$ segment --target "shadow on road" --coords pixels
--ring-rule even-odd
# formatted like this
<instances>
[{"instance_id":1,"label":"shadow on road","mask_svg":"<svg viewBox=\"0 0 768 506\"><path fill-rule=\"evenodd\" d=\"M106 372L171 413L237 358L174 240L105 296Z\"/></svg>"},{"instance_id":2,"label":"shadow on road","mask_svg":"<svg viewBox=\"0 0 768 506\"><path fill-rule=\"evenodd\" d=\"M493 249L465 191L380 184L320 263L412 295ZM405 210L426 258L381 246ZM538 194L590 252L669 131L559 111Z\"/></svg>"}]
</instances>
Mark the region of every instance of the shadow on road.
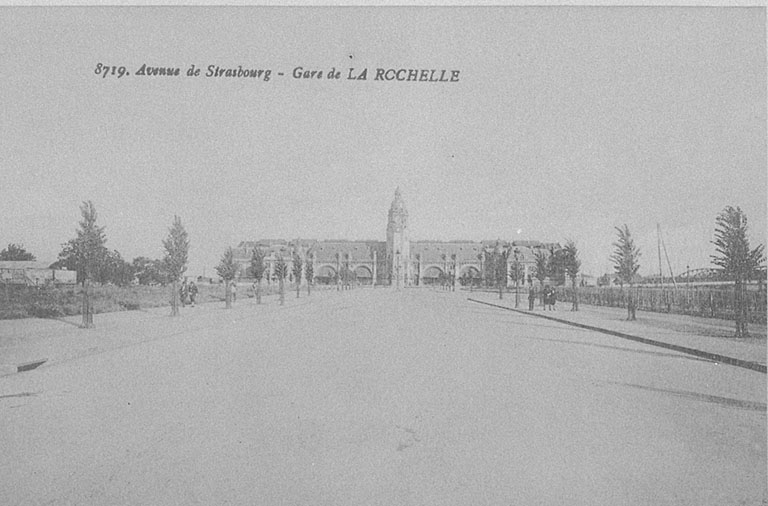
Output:
<instances>
[{"instance_id":1,"label":"shadow on road","mask_svg":"<svg viewBox=\"0 0 768 506\"><path fill-rule=\"evenodd\" d=\"M517 338L572 344L595 347L633 353L653 355L657 356L678 358L711 363L716 363L715 361L682 354L667 353L645 350L619 347L594 343L548 338L541 338L526 336L517 336Z\"/></svg>"},{"instance_id":2,"label":"shadow on road","mask_svg":"<svg viewBox=\"0 0 768 506\"><path fill-rule=\"evenodd\" d=\"M736 408L745 409L756 411L766 412L768 407L765 403L745 401L736 399L680 390L667 389L663 389L629 383L615 382L606 382L610 384L651 391L657 392L700 401L714 403Z\"/></svg>"}]
</instances>

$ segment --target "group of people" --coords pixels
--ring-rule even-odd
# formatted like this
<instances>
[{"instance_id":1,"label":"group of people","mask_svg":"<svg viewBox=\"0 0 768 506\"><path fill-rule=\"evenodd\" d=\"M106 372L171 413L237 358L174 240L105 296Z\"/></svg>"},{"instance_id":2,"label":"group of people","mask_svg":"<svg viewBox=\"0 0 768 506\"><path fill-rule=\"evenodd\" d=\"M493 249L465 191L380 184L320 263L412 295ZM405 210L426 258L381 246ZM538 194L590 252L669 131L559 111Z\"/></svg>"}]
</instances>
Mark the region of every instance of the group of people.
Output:
<instances>
[{"instance_id":1,"label":"group of people","mask_svg":"<svg viewBox=\"0 0 768 506\"><path fill-rule=\"evenodd\" d=\"M555 289L547 285L543 289L541 296L545 310L555 310L556 296ZM529 293L528 297L529 301L529 310L533 312L537 293L536 289L532 284L529 289Z\"/></svg>"},{"instance_id":2,"label":"group of people","mask_svg":"<svg viewBox=\"0 0 768 506\"><path fill-rule=\"evenodd\" d=\"M197 293L198 293L198 288L194 282L194 281L189 282L188 284L186 280L182 284L180 288L180 298L182 306L186 306L188 302L193 308L195 306Z\"/></svg>"}]
</instances>

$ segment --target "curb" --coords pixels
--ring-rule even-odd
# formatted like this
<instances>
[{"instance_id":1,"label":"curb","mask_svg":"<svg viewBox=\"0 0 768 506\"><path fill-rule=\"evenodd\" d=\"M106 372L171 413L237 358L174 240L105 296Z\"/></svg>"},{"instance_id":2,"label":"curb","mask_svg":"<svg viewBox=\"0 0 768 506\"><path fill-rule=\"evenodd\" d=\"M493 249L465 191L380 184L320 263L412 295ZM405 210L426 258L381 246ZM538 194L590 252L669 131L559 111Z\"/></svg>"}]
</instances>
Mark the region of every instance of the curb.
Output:
<instances>
[{"instance_id":1,"label":"curb","mask_svg":"<svg viewBox=\"0 0 768 506\"><path fill-rule=\"evenodd\" d=\"M49 359L46 358L15 364L0 364L0 376L8 375L35 369L44 363Z\"/></svg>"},{"instance_id":2,"label":"curb","mask_svg":"<svg viewBox=\"0 0 768 506\"><path fill-rule=\"evenodd\" d=\"M653 346L664 348L671 350L714 361L718 363L740 367L752 370L766 374L767 370L766 365L754 362L748 361L673 344L663 342L610 330L541 314L533 313L470 298L466 300L473 302L511 311L521 314L537 317L564 324L609 335Z\"/></svg>"}]
</instances>

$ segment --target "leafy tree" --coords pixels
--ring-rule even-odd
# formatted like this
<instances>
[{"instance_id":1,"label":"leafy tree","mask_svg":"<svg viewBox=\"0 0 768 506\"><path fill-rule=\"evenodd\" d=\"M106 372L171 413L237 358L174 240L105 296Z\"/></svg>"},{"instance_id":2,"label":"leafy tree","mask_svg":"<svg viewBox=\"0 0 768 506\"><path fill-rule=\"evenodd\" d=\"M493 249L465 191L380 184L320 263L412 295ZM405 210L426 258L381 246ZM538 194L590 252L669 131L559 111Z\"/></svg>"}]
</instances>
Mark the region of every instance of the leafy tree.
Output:
<instances>
[{"instance_id":1,"label":"leafy tree","mask_svg":"<svg viewBox=\"0 0 768 506\"><path fill-rule=\"evenodd\" d=\"M728 206L716 217L715 239L713 243L716 248L716 255L711 256L713 264L719 267L727 278L734 282L735 288L736 329L735 337L745 337L749 335L747 327L748 317L748 306L745 295L746 283L760 274L765 258L764 245L759 245L753 249L750 248L748 236L747 217L739 207Z\"/></svg>"},{"instance_id":2,"label":"leafy tree","mask_svg":"<svg viewBox=\"0 0 768 506\"><path fill-rule=\"evenodd\" d=\"M158 259L150 259L146 257L137 257L133 259L132 268L136 279L140 285L161 285L165 286L169 283L167 275L165 274L163 261Z\"/></svg>"},{"instance_id":3,"label":"leafy tree","mask_svg":"<svg viewBox=\"0 0 768 506\"><path fill-rule=\"evenodd\" d=\"M508 275L508 262L509 250L501 247L501 245L498 241L490 257L489 265L491 266L493 283L498 287L499 293L499 299L503 299L503 290L506 286Z\"/></svg>"},{"instance_id":4,"label":"leafy tree","mask_svg":"<svg viewBox=\"0 0 768 506\"><path fill-rule=\"evenodd\" d=\"M548 265L547 269L550 280L556 285L565 285L566 275L564 252L562 249L557 249L551 248L548 260Z\"/></svg>"},{"instance_id":5,"label":"leafy tree","mask_svg":"<svg viewBox=\"0 0 768 506\"><path fill-rule=\"evenodd\" d=\"M264 261L265 257L265 252L258 248L254 248L251 258L250 265L251 274L256 279L256 294L257 304L261 304L261 282L265 272L266 268Z\"/></svg>"},{"instance_id":6,"label":"leafy tree","mask_svg":"<svg viewBox=\"0 0 768 506\"><path fill-rule=\"evenodd\" d=\"M216 268L217 273L225 281L225 306L228 310L232 305L232 295L231 291L232 283L238 272L238 265L234 258L234 251L230 246L224 253L220 262Z\"/></svg>"},{"instance_id":7,"label":"leafy tree","mask_svg":"<svg viewBox=\"0 0 768 506\"><path fill-rule=\"evenodd\" d=\"M0 261L32 261L36 260L35 256L24 249L23 245L19 245L11 243L8 247L0 251Z\"/></svg>"},{"instance_id":8,"label":"leafy tree","mask_svg":"<svg viewBox=\"0 0 768 506\"><path fill-rule=\"evenodd\" d=\"M541 249L537 249L534 253L534 277L539 281L540 287L544 286L545 281L549 274L548 269L549 262L548 261L548 256L545 251ZM542 296L541 301L541 305L544 306L544 299Z\"/></svg>"},{"instance_id":9,"label":"leafy tree","mask_svg":"<svg viewBox=\"0 0 768 506\"><path fill-rule=\"evenodd\" d=\"M303 263L301 258L298 252L294 252L292 259L292 271L294 280L296 284L296 295L298 299L300 296L300 285L302 277L302 271Z\"/></svg>"},{"instance_id":10,"label":"leafy tree","mask_svg":"<svg viewBox=\"0 0 768 506\"><path fill-rule=\"evenodd\" d=\"M636 320L636 304L632 286L639 267L640 250L635 245L627 225L625 224L623 228L615 227L618 234L618 240L613 245L615 249L610 258L614 263L615 271L620 282L630 286L627 306L628 312L628 320Z\"/></svg>"},{"instance_id":11,"label":"leafy tree","mask_svg":"<svg viewBox=\"0 0 768 506\"><path fill-rule=\"evenodd\" d=\"M484 278L483 280L486 287L492 288L495 286L496 270L496 262L493 251L483 251L483 258Z\"/></svg>"},{"instance_id":12,"label":"leafy tree","mask_svg":"<svg viewBox=\"0 0 768 506\"><path fill-rule=\"evenodd\" d=\"M310 296L310 287L313 282L314 278L314 272L313 257L314 256L310 255L307 260L305 268L305 274L307 285L307 292Z\"/></svg>"},{"instance_id":13,"label":"leafy tree","mask_svg":"<svg viewBox=\"0 0 768 506\"><path fill-rule=\"evenodd\" d=\"M96 280L102 284L111 283L118 286L127 286L133 281L134 275L134 270L132 265L124 260L121 255L116 249L111 251L106 251L98 268Z\"/></svg>"},{"instance_id":14,"label":"leafy tree","mask_svg":"<svg viewBox=\"0 0 768 506\"><path fill-rule=\"evenodd\" d=\"M50 265L50 269L64 269L76 272L76 283L80 284L84 284L84 275L79 257L77 251L77 238L71 239L62 245L62 250L59 252L57 261Z\"/></svg>"},{"instance_id":15,"label":"leafy tree","mask_svg":"<svg viewBox=\"0 0 768 506\"><path fill-rule=\"evenodd\" d=\"M287 265L283 259L282 255L278 255L277 260L275 266L275 274L278 280L279 284L279 290L280 304L284 305L285 298L284 289L284 283L286 278L288 274L288 270Z\"/></svg>"},{"instance_id":16,"label":"leafy tree","mask_svg":"<svg viewBox=\"0 0 768 506\"><path fill-rule=\"evenodd\" d=\"M105 245L106 239L104 227L96 225L97 213L92 201L82 202L80 209L82 218L79 224L76 238L70 242L71 250L77 270L82 275L83 291L82 316L82 328L88 328L93 327L93 309L89 299L89 282L97 276L99 267L107 251Z\"/></svg>"},{"instance_id":17,"label":"leafy tree","mask_svg":"<svg viewBox=\"0 0 768 506\"><path fill-rule=\"evenodd\" d=\"M524 274L524 270L520 261L520 250L516 248L508 252L512 257L512 261L511 268L508 273L509 279L515 287L515 307L519 307L519 287L521 280L523 285L525 284Z\"/></svg>"},{"instance_id":18,"label":"leafy tree","mask_svg":"<svg viewBox=\"0 0 768 506\"><path fill-rule=\"evenodd\" d=\"M518 257L515 259L514 250L511 253L512 259L511 268L508 274L509 278L512 283L518 282L524 285L525 283L524 268L520 260L519 251L518 252Z\"/></svg>"},{"instance_id":19,"label":"leafy tree","mask_svg":"<svg viewBox=\"0 0 768 506\"><path fill-rule=\"evenodd\" d=\"M163 245L166 253L163 262L164 271L172 287L171 300L171 316L178 316L179 312L178 303L178 284L187 267L189 244L188 234L182 224L181 220L178 216L174 216L173 224L169 229L169 234L163 241Z\"/></svg>"},{"instance_id":20,"label":"leafy tree","mask_svg":"<svg viewBox=\"0 0 768 506\"><path fill-rule=\"evenodd\" d=\"M578 276L581 266L581 262L578 256L578 250L573 240L567 240L564 248L563 249L563 264L567 275L571 280L573 291L573 300L572 311L578 311L579 307L578 294L578 289L576 280Z\"/></svg>"},{"instance_id":21,"label":"leafy tree","mask_svg":"<svg viewBox=\"0 0 768 506\"><path fill-rule=\"evenodd\" d=\"M596 282L598 287L606 286L610 285L610 278L609 274L606 273L599 277Z\"/></svg>"}]
</instances>

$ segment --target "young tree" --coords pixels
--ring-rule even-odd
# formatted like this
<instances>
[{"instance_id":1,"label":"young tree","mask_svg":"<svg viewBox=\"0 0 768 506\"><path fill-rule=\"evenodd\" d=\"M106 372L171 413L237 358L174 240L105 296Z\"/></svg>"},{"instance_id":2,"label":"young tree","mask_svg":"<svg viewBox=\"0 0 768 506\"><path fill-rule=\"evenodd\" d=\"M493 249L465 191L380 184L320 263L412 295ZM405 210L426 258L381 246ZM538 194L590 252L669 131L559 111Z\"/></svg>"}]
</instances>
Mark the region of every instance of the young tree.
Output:
<instances>
[{"instance_id":1,"label":"young tree","mask_svg":"<svg viewBox=\"0 0 768 506\"><path fill-rule=\"evenodd\" d=\"M485 287L492 289L495 285L496 271L496 260L494 255L494 251L484 251L482 265L484 269L483 284L484 282Z\"/></svg>"},{"instance_id":2,"label":"young tree","mask_svg":"<svg viewBox=\"0 0 768 506\"><path fill-rule=\"evenodd\" d=\"M625 224L623 228L615 227L618 234L618 240L613 245L615 249L610 258L614 263L615 271L621 283L630 285L627 306L628 312L628 320L636 320L636 304L632 286L639 267L640 250L635 245L627 225Z\"/></svg>"},{"instance_id":3,"label":"young tree","mask_svg":"<svg viewBox=\"0 0 768 506\"><path fill-rule=\"evenodd\" d=\"M24 249L23 245L19 245L11 243L8 247L0 251L0 261L32 261L36 260L35 256Z\"/></svg>"},{"instance_id":4,"label":"young tree","mask_svg":"<svg viewBox=\"0 0 768 506\"><path fill-rule=\"evenodd\" d=\"M721 268L725 276L735 284L735 314L736 328L735 337L748 337L748 305L745 299L746 283L760 273L762 265L765 261L764 245L759 245L751 250L748 237L747 217L739 207L728 206L716 217L715 239L713 243L716 247L716 255L711 255L712 263Z\"/></svg>"},{"instance_id":5,"label":"young tree","mask_svg":"<svg viewBox=\"0 0 768 506\"><path fill-rule=\"evenodd\" d=\"M567 276L571 279L573 291L573 298L572 311L579 311L578 302L578 289L576 280L580 270L581 262L578 256L578 250L573 240L567 240L563 252L563 263Z\"/></svg>"},{"instance_id":6,"label":"young tree","mask_svg":"<svg viewBox=\"0 0 768 506\"><path fill-rule=\"evenodd\" d=\"M254 248L251 259L250 265L251 269L251 273L256 280L256 294L257 304L261 304L261 282L266 269L264 262L265 256L265 252L258 248Z\"/></svg>"},{"instance_id":7,"label":"young tree","mask_svg":"<svg viewBox=\"0 0 768 506\"><path fill-rule=\"evenodd\" d=\"M230 246L224 253L220 262L216 267L216 270L219 276L224 280L225 286L225 308L229 310L232 306L232 284L238 272L238 265L234 258L234 251Z\"/></svg>"},{"instance_id":8,"label":"young tree","mask_svg":"<svg viewBox=\"0 0 768 506\"><path fill-rule=\"evenodd\" d=\"M303 263L301 258L297 251L293 253L292 260L292 271L294 280L296 284L296 295L298 299L300 296L300 285L302 277L302 271Z\"/></svg>"},{"instance_id":9,"label":"young tree","mask_svg":"<svg viewBox=\"0 0 768 506\"><path fill-rule=\"evenodd\" d=\"M79 223L80 228L77 232L77 236L71 243L78 271L82 272L83 288L82 321L82 328L88 328L93 327L93 310L89 298L90 280L96 276L100 265L107 251L105 245L106 239L104 227L96 225L97 213L94 204L90 201L82 203L80 208L82 219Z\"/></svg>"},{"instance_id":10,"label":"young tree","mask_svg":"<svg viewBox=\"0 0 768 506\"><path fill-rule=\"evenodd\" d=\"M279 285L279 296L280 304L284 305L285 298L284 289L284 283L286 278L288 274L288 270L287 265L283 259L282 255L278 255L277 260L275 266L275 274L278 279Z\"/></svg>"},{"instance_id":11,"label":"young tree","mask_svg":"<svg viewBox=\"0 0 768 506\"><path fill-rule=\"evenodd\" d=\"M499 289L499 299L503 299L503 290L506 286L508 275L508 262L509 250L505 248L502 248L498 241L492 253L490 264L493 270L493 281Z\"/></svg>"},{"instance_id":12,"label":"young tree","mask_svg":"<svg viewBox=\"0 0 768 506\"><path fill-rule=\"evenodd\" d=\"M188 234L182 224L181 220L178 216L174 216L174 220L167 237L163 240L163 244L166 254L163 260L164 271L171 284L171 316L179 316L178 283L187 267L189 244Z\"/></svg>"},{"instance_id":13,"label":"young tree","mask_svg":"<svg viewBox=\"0 0 768 506\"><path fill-rule=\"evenodd\" d=\"M306 262L305 271L305 276L307 284L307 291L308 297L310 294L311 285L314 278L314 273L313 256L309 255Z\"/></svg>"}]
</instances>

